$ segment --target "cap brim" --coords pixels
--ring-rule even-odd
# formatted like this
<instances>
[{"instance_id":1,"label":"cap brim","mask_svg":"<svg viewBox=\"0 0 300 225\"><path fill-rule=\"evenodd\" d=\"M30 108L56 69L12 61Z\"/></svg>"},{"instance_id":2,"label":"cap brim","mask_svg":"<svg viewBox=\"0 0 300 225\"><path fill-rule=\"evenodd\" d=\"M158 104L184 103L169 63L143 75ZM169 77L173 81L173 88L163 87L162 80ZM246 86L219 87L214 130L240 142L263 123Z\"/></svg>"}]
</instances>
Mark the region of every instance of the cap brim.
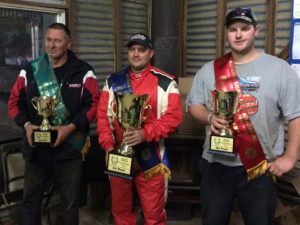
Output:
<instances>
[{"instance_id":1,"label":"cap brim","mask_svg":"<svg viewBox=\"0 0 300 225\"><path fill-rule=\"evenodd\" d=\"M225 26L228 26L235 22L243 22L251 24L256 24L256 22L251 20L250 18L246 17L235 17L231 19L227 21L226 20Z\"/></svg>"},{"instance_id":2,"label":"cap brim","mask_svg":"<svg viewBox=\"0 0 300 225\"><path fill-rule=\"evenodd\" d=\"M134 41L130 41L126 44L126 48L127 46L128 48L135 44L138 44L143 46L147 48L151 48L148 44L143 41L139 40L132 40Z\"/></svg>"}]
</instances>

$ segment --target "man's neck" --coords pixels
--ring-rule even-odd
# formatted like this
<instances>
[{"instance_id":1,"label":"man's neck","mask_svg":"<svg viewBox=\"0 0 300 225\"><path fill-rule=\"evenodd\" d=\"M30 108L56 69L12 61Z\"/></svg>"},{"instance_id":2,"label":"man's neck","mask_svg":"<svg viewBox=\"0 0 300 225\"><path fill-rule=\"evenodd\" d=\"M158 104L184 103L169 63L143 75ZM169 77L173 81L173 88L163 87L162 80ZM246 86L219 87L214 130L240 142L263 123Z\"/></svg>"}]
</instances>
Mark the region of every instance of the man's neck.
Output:
<instances>
[{"instance_id":1,"label":"man's neck","mask_svg":"<svg viewBox=\"0 0 300 225\"><path fill-rule=\"evenodd\" d=\"M137 76L139 76L145 72L147 70L148 70L149 65L148 64L145 68L138 70L133 69L135 68L130 67L131 72Z\"/></svg>"},{"instance_id":2,"label":"man's neck","mask_svg":"<svg viewBox=\"0 0 300 225\"><path fill-rule=\"evenodd\" d=\"M232 50L232 56L235 64L245 64L250 62L256 59L261 53L257 50L254 48L251 50L246 54L240 54L236 52L233 52Z\"/></svg>"},{"instance_id":3,"label":"man's neck","mask_svg":"<svg viewBox=\"0 0 300 225\"><path fill-rule=\"evenodd\" d=\"M51 63L53 68L57 68L60 67L66 63L68 58L67 54L65 55L61 58L57 59L50 58Z\"/></svg>"}]
</instances>

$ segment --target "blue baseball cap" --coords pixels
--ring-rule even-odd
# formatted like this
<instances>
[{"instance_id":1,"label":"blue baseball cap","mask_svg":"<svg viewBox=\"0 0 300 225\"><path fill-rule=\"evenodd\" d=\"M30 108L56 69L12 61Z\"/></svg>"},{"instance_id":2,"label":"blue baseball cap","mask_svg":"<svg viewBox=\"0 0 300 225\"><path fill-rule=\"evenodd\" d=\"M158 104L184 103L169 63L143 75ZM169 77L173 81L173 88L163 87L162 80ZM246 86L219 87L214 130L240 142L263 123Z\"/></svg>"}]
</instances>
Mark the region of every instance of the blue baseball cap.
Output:
<instances>
[{"instance_id":1,"label":"blue baseball cap","mask_svg":"<svg viewBox=\"0 0 300 225\"><path fill-rule=\"evenodd\" d=\"M254 25L255 26L257 25L257 21L255 16L251 8L236 8L232 10L227 14L226 19L225 26L228 26L237 21L241 21L250 23Z\"/></svg>"},{"instance_id":2,"label":"blue baseball cap","mask_svg":"<svg viewBox=\"0 0 300 225\"><path fill-rule=\"evenodd\" d=\"M147 35L143 33L134 33L130 38L127 44L126 45L128 48L134 44L139 44L147 48L149 48L153 49L153 46L151 41L148 35Z\"/></svg>"}]
</instances>

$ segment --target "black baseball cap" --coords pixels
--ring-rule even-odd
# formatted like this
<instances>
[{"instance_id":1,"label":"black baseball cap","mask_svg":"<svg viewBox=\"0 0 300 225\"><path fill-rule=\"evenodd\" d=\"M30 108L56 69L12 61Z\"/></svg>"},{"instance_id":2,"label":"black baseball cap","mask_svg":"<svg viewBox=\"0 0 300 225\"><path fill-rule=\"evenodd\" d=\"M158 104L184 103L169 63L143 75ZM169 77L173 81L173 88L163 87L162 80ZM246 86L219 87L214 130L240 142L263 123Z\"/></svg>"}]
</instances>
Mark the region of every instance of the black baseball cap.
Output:
<instances>
[{"instance_id":1,"label":"black baseball cap","mask_svg":"<svg viewBox=\"0 0 300 225\"><path fill-rule=\"evenodd\" d=\"M255 26L257 25L257 21L255 16L251 8L236 8L232 10L227 14L226 19L225 26L229 26L230 25L234 22L239 21L247 22L252 24Z\"/></svg>"},{"instance_id":2,"label":"black baseball cap","mask_svg":"<svg viewBox=\"0 0 300 225\"><path fill-rule=\"evenodd\" d=\"M147 35L143 33L134 33L130 38L126 46L128 47L128 48L134 44L139 44L147 48L149 48L153 49L153 46L151 41L148 35Z\"/></svg>"}]
</instances>

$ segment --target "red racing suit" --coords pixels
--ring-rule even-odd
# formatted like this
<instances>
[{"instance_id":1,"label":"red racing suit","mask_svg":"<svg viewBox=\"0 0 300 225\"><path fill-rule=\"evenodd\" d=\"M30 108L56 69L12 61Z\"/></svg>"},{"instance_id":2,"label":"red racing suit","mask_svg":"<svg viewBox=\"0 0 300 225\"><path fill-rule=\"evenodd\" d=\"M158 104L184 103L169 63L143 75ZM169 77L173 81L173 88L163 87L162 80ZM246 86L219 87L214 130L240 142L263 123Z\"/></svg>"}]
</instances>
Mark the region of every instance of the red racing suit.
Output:
<instances>
[{"instance_id":1,"label":"red racing suit","mask_svg":"<svg viewBox=\"0 0 300 225\"><path fill-rule=\"evenodd\" d=\"M139 95L148 94L150 97L147 103L151 105L152 109L150 114L143 124L143 128L146 142L155 142L157 147L156 152L160 160L164 161L165 152L164 139L179 126L182 120L182 110L179 92L176 82L174 81L174 77L156 68L149 65L141 74L133 74L129 68L110 76L116 76L126 72L129 78L132 90L135 95ZM164 206L166 199L167 179L164 173L146 180L144 173L140 173L133 181L112 176L110 178L112 197L112 211L116 225L136 225L136 209L133 203L133 189L135 188L138 193L145 220L145 224L166 224L166 216ZM97 115L97 129L99 136L99 142L104 150L111 148L115 148L121 142L123 133L114 116L113 110L114 94L114 89L107 78L100 98Z\"/></svg>"}]
</instances>

